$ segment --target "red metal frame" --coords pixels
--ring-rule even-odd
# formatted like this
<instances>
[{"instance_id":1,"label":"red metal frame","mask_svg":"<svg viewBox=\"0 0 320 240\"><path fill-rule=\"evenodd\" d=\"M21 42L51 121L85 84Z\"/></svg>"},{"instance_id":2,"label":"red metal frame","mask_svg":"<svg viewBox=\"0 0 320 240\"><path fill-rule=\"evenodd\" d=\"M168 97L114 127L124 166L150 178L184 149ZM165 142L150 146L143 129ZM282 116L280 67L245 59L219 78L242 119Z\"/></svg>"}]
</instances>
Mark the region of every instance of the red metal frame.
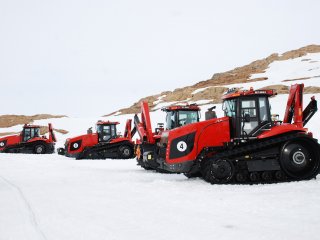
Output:
<instances>
[{"instance_id":1,"label":"red metal frame","mask_svg":"<svg viewBox=\"0 0 320 240\"><path fill-rule=\"evenodd\" d=\"M291 123L293 116L293 123L297 126L302 128L303 126L303 120L302 122L303 114L302 110L303 106L303 92L304 84L296 84L291 86L288 98L286 109L285 111L283 123Z\"/></svg>"},{"instance_id":2,"label":"red metal frame","mask_svg":"<svg viewBox=\"0 0 320 240\"><path fill-rule=\"evenodd\" d=\"M149 108L148 103L143 101L141 104L141 122L137 124L137 130L139 135L141 139L139 140L144 141L145 139L148 143L153 144L155 143L155 139L154 135L152 131L152 126L150 118L150 112Z\"/></svg>"}]
</instances>

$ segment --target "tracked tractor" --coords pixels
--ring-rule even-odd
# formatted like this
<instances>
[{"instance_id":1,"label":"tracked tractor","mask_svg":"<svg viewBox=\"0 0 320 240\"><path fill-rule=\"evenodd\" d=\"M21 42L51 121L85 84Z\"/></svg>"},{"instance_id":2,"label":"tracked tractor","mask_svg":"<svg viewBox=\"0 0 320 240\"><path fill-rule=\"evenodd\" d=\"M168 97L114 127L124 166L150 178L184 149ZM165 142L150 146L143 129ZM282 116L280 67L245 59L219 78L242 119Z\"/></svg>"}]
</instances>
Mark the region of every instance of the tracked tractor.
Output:
<instances>
[{"instance_id":1,"label":"tracked tractor","mask_svg":"<svg viewBox=\"0 0 320 240\"><path fill-rule=\"evenodd\" d=\"M67 139L65 143L65 148L58 148L58 154L79 159L104 159L108 158L119 159L128 159L134 157L134 143L132 140L132 138L135 133L134 129L131 130L131 118L126 123L125 131L123 136L119 136L117 132L117 126L119 122L102 121L98 121L96 125L96 131L94 134L91 129L88 129L87 134Z\"/></svg>"},{"instance_id":2,"label":"tracked tractor","mask_svg":"<svg viewBox=\"0 0 320 240\"><path fill-rule=\"evenodd\" d=\"M135 115L135 125L139 134L140 138L137 142L136 152L138 164L145 168L175 173L183 173L189 177L200 175L203 179L211 183L258 182L272 182L313 179L319 173L320 165L320 150L318 142L305 126L317 110L317 102L313 96L307 107L303 111L303 83L291 86L283 121L272 118L269 98L277 94L274 90L239 90L231 89L223 95L223 105L224 117L217 118L214 114L207 114L212 117L204 121L194 121L188 124L179 124L172 128L169 119L171 112L167 115L167 126L157 131L152 132L149 109L147 103L142 103L141 120ZM177 109L176 116L182 111Z\"/></svg>"},{"instance_id":3,"label":"tracked tractor","mask_svg":"<svg viewBox=\"0 0 320 240\"><path fill-rule=\"evenodd\" d=\"M54 152L56 139L51 123L49 123L48 126L49 133L49 137L44 136L40 136L40 126L34 125L25 124L21 133L16 135L7 136L0 138L0 152L11 153L22 153L45 154L50 154Z\"/></svg>"},{"instance_id":4,"label":"tracked tractor","mask_svg":"<svg viewBox=\"0 0 320 240\"><path fill-rule=\"evenodd\" d=\"M161 143L161 134L170 130L184 126L193 123L199 122L200 118L200 108L195 104L176 105L172 106L165 107L160 110L166 112L166 120L165 129L163 123L158 123L158 127L152 133L150 115L148 106L147 102L142 102L141 109L141 117L142 123L137 115L135 115L134 120L135 127L141 139L137 139L136 151L138 164L147 170L154 169L160 172L170 172L165 169L158 168L159 165L152 156L155 145ZM161 150L159 147L159 151L164 150L163 147ZM149 158L148 161L142 159L146 159Z\"/></svg>"}]
</instances>

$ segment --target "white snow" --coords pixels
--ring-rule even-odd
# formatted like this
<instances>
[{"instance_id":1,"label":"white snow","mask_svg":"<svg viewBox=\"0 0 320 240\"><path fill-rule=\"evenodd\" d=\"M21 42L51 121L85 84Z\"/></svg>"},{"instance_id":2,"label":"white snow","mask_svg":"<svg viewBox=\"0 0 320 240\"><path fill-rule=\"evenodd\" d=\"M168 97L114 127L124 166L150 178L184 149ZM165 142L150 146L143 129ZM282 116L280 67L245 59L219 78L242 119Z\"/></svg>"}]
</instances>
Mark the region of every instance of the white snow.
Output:
<instances>
[{"instance_id":1,"label":"white snow","mask_svg":"<svg viewBox=\"0 0 320 240\"><path fill-rule=\"evenodd\" d=\"M276 61L270 64L265 73L255 74L251 76L251 80L252 79L263 77L268 77L268 79L266 80L255 82L251 82L239 84L236 84L224 85L229 88L242 86L244 89L248 89L253 86L256 89L261 88L267 86L280 84L288 86L298 83L303 83L307 86L320 86L320 53L310 53L305 56L293 59L282 61ZM301 78L311 78L309 79L299 79ZM283 81L285 80L294 80L292 81ZM304 61L304 59L308 59L308 61Z\"/></svg>"},{"instance_id":2,"label":"white snow","mask_svg":"<svg viewBox=\"0 0 320 240\"><path fill-rule=\"evenodd\" d=\"M160 110L164 107L170 106L171 105L179 103L177 101L173 101L171 102L160 102L155 106L151 109L154 110Z\"/></svg>"},{"instance_id":3,"label":"white snow","mask_svg":"<svg viewBox=\"0 0 320 240\"><path fill-rule=\"evenodd\" d=\"M199 179L188 179L182 175L157 173L143 170L137 166L134 160L77 161L56 155L24 155L0 154L0 240L20 240L53 239L65 240L137 239L191 239L253 239L318 239L318 230L320 226L320 180L262 185L211 185Z\"/></svg>"},{"instance_id":4,"label":"white snow","mask_svg":"<svg viewBox=\"0 0 320 240\"><path fill-rule=\"evenodd\" d=\"M205 88L200 88L196 90L191 93L193 95L201 92L211 87L203 87Z\"/></svg>"},{"instance_id":5,"label":"white snow","mask_svg":"<svg viewBox=\"0 0 320 240\"><path fill-rule=\"evenodd\" d=\"M262 77L268 77L269 84L278 84L284 80L289 80L303 78L315 78L320 77L320 53L310 53L305 56L293 59L282 61L276 61L270 64L269 67L265 73L251 75L251 79ZM313 86L320 86L320 82L318 78L317 82L313 82ZM305 80L305 85L308 86L310 85L309 80ZM289 85L293 83L290 81L284 85Z\"/></svg>"},{"instance_id":6,"label":"white snow","mask_svg":"<svg viewBox=\"0 0 320 240\"><path fill-rule=\"evenodd\" d=\"M167 96L165 95L161 95L161 96L157 98L157 100L152 103L155 105L156 105L163 101L163 98Z\"/></svg>"}]
</instances>

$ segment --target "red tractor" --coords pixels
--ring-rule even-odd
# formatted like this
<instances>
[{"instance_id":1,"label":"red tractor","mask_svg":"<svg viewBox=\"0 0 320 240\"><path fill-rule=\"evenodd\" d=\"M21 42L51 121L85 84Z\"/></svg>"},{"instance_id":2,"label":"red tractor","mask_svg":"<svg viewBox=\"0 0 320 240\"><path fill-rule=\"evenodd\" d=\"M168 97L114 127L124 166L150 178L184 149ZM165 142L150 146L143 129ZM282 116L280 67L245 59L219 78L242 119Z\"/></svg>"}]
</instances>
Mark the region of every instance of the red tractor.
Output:
<instances>
[{"instance_id":1,"label":"red tractor","mask_svg":"<svg viewBox=\"0 0 320 240\"><path fill-rule=\"evenodd\" d=\"M141 111L141 115L142 123L139 118L136 114L134 118L135 127L140 137L140 140L137 140L136 150L137 160L139 165L146 169L154 169L160 172L170 172L165 169L159 168L159 164L155 161L144 161L143 159L151 158L151 153L155 147L155 145L161 142L161 133L166 134L164 128L162 123L158 123L158 128L155 129L155 132L152 132L151 125L150 115L147 101L142 103ZM199 122L200 118L200 107L194 104L188 105L179 105L166 107L161 109L163 111L167 113L166 120L166 130L171 130L189 124ZM164 149L159 149L159 151ZM144 158L142 156L144 154Z\"/></svg>"},{"instance_id":2,"label":"red tractor","mask_svg":"<svg viewBox=\"0 0 320 240\"><path fill-rule=\"evenodd\" d=\"M0 138L0 152L11 153L23 153L46 154L50 154L54 152L56 139L53 130L52 126L49 122L48 126L49 132L49 139L45 136L40 136L40 126L35 125L31 125L25 124L21 133L18 135L7 136Z\"/></svg>"},{"instance_id":3,"label":"red tractor","mask_svg":"<svg viewBox=\"0 0 320 240\"><path fill-rule=\"evenodd\" d=\"M176 173L184 173L187 177L198 176L211 183L254 182L272 182L296 180L306 180L316 177L320 169L320 150L318 142L308 130L304 127L317 110L317 103L313 96L308 106L303 110L302 105L304 84L296 84L291 87L283 122L273 119L270 112L269 98L277 94L272 90L252 90L242 91L231 89L223 97L223 103L224 117L217 118L214 111L209 112L205 121L199 121L199 108L188 106L182 108L177 106L164 109L167 113L166 128L159 128L152 132L148 103L142 102L141 122L136 114L135 119L135 125L140 137L137 142L136 151L138 164L147 169Z\"/></svg>"},{"instance_id":4,"label":"red tractor","mask_svg":"<svg viewBox=\"0 0 320 240\"><path fill-rule=\"evenodd\" d=\"M132 140L135 130L131 130L131 119L126 121L126 126L125 131L123 136L118 136L116 125L120 123L116 122L104 121L98 121L96 125L97 132L94 134L90 128L87 133L88 134L66 139L65 146L66 147L58 149L58 154L67 156L68 157L73 157L77 159L104 159L108 158L121 159L128 159L134 157L134 144Z\"/></svg>"}]
</instances>

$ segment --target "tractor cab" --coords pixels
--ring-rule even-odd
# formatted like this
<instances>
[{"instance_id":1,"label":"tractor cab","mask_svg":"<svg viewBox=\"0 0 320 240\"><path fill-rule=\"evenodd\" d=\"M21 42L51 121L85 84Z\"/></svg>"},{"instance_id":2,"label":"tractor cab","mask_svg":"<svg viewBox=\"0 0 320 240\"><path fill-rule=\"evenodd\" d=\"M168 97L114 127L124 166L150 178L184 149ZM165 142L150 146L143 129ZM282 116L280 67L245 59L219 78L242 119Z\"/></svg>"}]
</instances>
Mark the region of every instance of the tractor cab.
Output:
<instances>
[{"instance_id":1,"label":"tractor cab","mask_svg":"<svg viewBox=\"0 0 320 240\"><path fill-rule=\"evenodd\" d=\"M23 128L23 130L21 134L22 140L22 142L27 142L31 139L35 138L40 137L40 126L35 125L31 125L25 124Z\"/></svg>"},{"instance_id":2,"label":"tractor cab","mask_svg":"<svg viewBox=\"0 0 320 240\"><path fill-rule=\"evenodd\" d=\"M234 89L230 89L223 97L223 110L226 116L230 117L230 122L231 134L232 138L237 139L249 139L255 137L264 131L268 130L272 127L273 123L270 112L269 97L276 95L275 90L253 90L252 88L249 90L241 91Z\"/></svg>"},{"instance_id":3,"label":"tractor cab","mask_svg":"<svg viewBox=\"0 0 320 240\"><path fill-rule=\"evenodd\" d=\"M120 123L118 122L102 121L98 121L96 125L97 132L98 136L98 142L109 142L110 140L118 137L116 125Z\"/></svg>"},{"instance_id":4,"label":"tractor cab","mask_svg":"<svg viewBox=\"0 0 320 240\"><path fill-rule=\"evenodd\" d=\"M192 105L178 106L173 106L162 108L162 111L165 111L167 115L166 116L166 130L170 130L179 127L189 124L199 122L200 116L199 111L200 113L200 108L195 104L190 104Z\"/></svg>"}]
</instances>

